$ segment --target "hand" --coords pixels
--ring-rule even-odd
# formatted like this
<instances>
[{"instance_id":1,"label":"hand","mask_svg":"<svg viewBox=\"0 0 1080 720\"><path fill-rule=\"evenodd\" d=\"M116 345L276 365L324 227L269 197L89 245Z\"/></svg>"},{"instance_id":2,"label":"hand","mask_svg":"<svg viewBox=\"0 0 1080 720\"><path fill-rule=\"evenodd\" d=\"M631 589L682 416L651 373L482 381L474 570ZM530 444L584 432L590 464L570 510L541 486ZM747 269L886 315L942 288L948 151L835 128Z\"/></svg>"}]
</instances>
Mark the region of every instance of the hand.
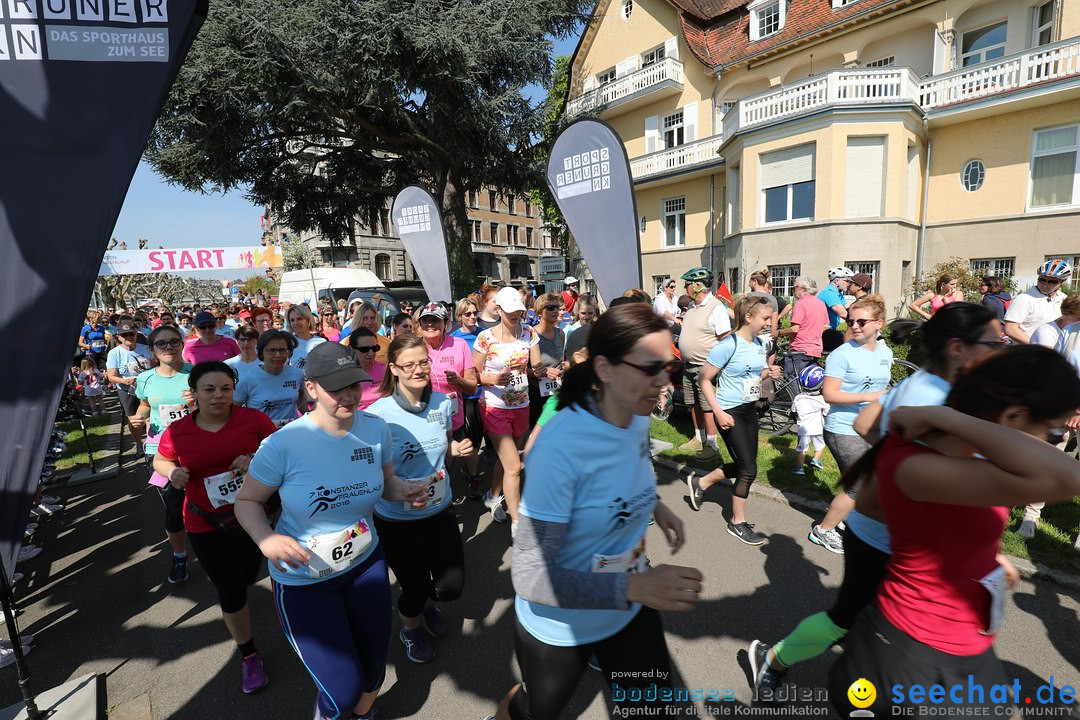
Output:
<instances>
[{"instance_id":1,"label":"hand","mask_svg":"<svg viewBox=\"0 0 1080 720\"><path fill-rule=\"evenodd\" d=\"M939 424L934 421L934 417L947 408L929 406L898 407L889 413L889 432L899 432L904 439L912 440L940 428Z\"/></svg>"},{"instance_id":2,"label":"hand","mask_svg":"<svg viewBox=\"0 0 1080 720\"><path fill-rule=\"evenodd\" d=\"M446 371L445 376L446 382L453 385L459 385L461 382L461 378L453 371Z\"/></svg>"},{"instance_id":3,"label":"hand","mask_svg":"<svg viewBox=\"0 0 1080 720\"><path fill-rule=\"evenodd\" d=\"M137 381L137 377L131 377L127 378L120 379L122 383L130 386L134 386Z\"/></svg>"},{"instance_id":4,"label":"hand","mask_svg":"<svg viewBox=\"0 0 1080 720\"><path fill-rule=\"evenodd\" d=\"M494 384L498 386L504 386L508 385L512 376L512 372L509 367L505 367L501 372L494 376L495 380Z\"/></svg>"},{"instance_id":5,"label":"hand","mask_svg":"<svg viewBox=\"0 0 1080 720\"><path fill-rule=\"evenodd\" d=\"M253 456L245 454L246 455L241 455L234 459L233 463L231 464L230 469L246 474Z\"/></svg>"},{"instance_id":6,"label":"hand","mask_svg":"<svg viewBox=\"0 0 1080 720\"><path fill-rule=\"evenodd\" d=\"M996 557L996 561L1005 569L1006 581L1009 588L1013 589L1021 577L1018 570L1003 554L998 554Z\"/></svg>"},{"instance_id":7,"label":"hand","mask_svg":"<svg viewBox=\"0 0 1080 720\"><path fill-rule=\"evenodd\" d=\"M184 388L181 393L181 396L184 404L191 406L195 404L195 399L193 391L189 388Z\"/></svg>"},{"instance_id":8,"label":"hand","mask_svg":"<svg viewBox=\"0 0 1080 720\"><path fill-rule=\"evenodd\" d=\"M546 369L546 377L551 380L559 380L561 377L561 368L555 367L551 367Z\"/></svg>"},{"instance_id":9,"label":"hand","mask_svg":"<svg viewBox=\"0 0 1080 720\"><path fill-rule=\"evenodd\" d=\"M729 414L725 412L721 412L715 416L715 418L718 428L726 430L731 429L735 424L734 418Z\"/></svg>"},{"instance_id":10,"label":"hand","mask_svg":"<svg viewBox=\"0 0 1080 720\"><path fill-rule=\"evenodd\" d=\"M169 475L169 481L177 490L183 490L190 479L190 475L188 469L180 466L173 468Z\"/></svg>"},{"instance_id":11,"label":"hand","mask_svg":"<svg viewBox=\"0 0 1080 720\"><path fill-rule=\"evenodd\" d=\"M654 510L654 519L657 526L664 534L668 541L669 547L673 556L685 544L685 532L683 522L675 513L662 502L658 502Z\"/></svg>"},{"instance_id":12,"label":"hand","mask_svg":"<svg viewBox=\"0 0 1080 720\"><path fill-rule=\"evenodd\" d=\"M310 556L307 550L293 538L282 534L274 533L264 538L258 545L260 550L270 563L281 572L287 572L282 563L293 569L297 569L301 566L307 566Z\"/></svg>"},{"instance_id":13,"label":"hand","mask_svg":"<svg viewBox=\"0 0 1080 720\"><path fill-rule=\"evenodd\" d=\"M702 588L701 582L703 577L700 571L695 568L665 565L658 565L640 574L631 574L628 579L627 598L629 602L637 602L660 611L689 611L694 609Z\"/></svg>"},{"instance_id":14,"label":"hand","mask_svg":"<svg viewBox=\"0 0 1080 720\"><path fill-rule=\"evenodd\" d=\"M767 370L767 376L773 379L778 379L781 377L782 371L780 367L775 365L771 365Z\"/></svg>"},{"instance_id":15,"label":"hand","mask_svg":"<svg viewBox=\"0 0 1080 720\"><path fill-rule=\"evenodd\" d=\"M426 507L428 499L427 490L428 486L426 482L407 482L405 485L405 502L409 503L414 509L421 509Z\"/></svg>"},{"instance_id":16,"label":"hand","mask_svg":"<svg viewBox=\"0 0 1080 720\"><path fill-rule=\"evenodd\" d=\"M1080 428L1080 412L1069 419L1066 423L1066 428L1074 430Z\"/></svg>"},{"instance_id":17,"label":"hand","mask_svg":"<svg viewBox=\"0 0 1080 720\"><path fill-rule=\"evenodd\" d=\"M456 441L451 443L452 456L459 457L464 457L472 455L474 451L474 447L471 439L467 438L460 441Z\"/></svg>"}]
</instances>

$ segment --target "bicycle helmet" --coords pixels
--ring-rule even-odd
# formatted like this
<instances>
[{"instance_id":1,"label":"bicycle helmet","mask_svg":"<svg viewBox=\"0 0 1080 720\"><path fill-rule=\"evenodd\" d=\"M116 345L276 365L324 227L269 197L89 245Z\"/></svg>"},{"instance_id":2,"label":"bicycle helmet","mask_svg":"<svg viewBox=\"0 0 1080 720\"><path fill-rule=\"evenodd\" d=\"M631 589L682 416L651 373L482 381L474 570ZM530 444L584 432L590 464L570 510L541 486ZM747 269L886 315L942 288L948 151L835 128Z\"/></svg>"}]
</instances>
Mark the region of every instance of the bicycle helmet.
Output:
<instances>
[{"instance_id":1,"label":"bicycle helmet","mask_svg":"<svg viewBox=\"0 0 1080 720\"><path fill-rule=\"evenodd\" d=\"M847 267L835 267L828 270L828 278L830 282L838 278L843 279L849 279L853 278L855 273Z\"/></svg>"},{"instance_id":2,"label":"bicycle helmet","mask_svg":"<svg viewBox=\"0 0 1080 720\"><path fill-rule=\"evenodd\" d=\"M713 273L710 269L703 267L695 267L683 274L681 277L685 282L700 282L711 287L714 278Z\"/></svg>"},{"instance_id":3,"label":"bicycle helmet","mask_svg":"<svg viewBox=\"0 0 1080 720\"><path fill-rule=\"evenodd\" d=\"M798 375L798 380L801 386L809 391L818 388L823 382L825 375L824 369L817 365L810 365L801 370Z\"/></svg>"},{"instance_id":4,"label":"bicycle helmet","mask_svg":"<svg viewBox=\"0 0 1080 720\"><path fill-rule=\"evenodd\" d=\"M1038 275L1041 277L1047 277L1065 280L1071 276L1072 270L1070 263L1063 259L1050 259L1038 267Z\"/></svg>"}]
</instances>

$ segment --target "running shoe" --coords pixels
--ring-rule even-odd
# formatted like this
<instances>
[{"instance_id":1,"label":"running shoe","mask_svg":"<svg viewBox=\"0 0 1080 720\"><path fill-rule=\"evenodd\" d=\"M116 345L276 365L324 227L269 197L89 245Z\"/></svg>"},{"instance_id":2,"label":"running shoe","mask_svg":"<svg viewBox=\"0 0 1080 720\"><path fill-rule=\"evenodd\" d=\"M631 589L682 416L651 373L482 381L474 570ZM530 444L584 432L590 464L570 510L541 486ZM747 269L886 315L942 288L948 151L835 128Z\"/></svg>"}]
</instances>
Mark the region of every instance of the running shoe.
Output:
<instances>
[{"instance_id":1,"label":"running shoe","mask_svg":"<svg viewBox=\"0 0 1080 720\"><path fill-rule=\"evenodd\" d=\"M694 459L700 461L711 461L719 458L719 452L717 448L707 443L699 452L695 454Z\"/></svg>"},{"instance_id":2,"label":"running shoe","mask_svg":"<svg viewBox=\"0 0 1080 720\"><path fill-rule=\"evenodd\" d=\"M805 476L806 472L805 468L802 466L797 466L793 468L793 474L797 476Z\"/></svg>"},{"instance_id":3,"label":"running shoe","mask_svg":"<svg viewBox=\"0 0 1080 720\"><path fill-rule=\"evenodd\" d=\"M404 644L407 656L409 660L415 663L426 663L434 660L434 652L422 628L418 627L412 630L408 630L402 625L399 635L400 640Z\"/></svg>"},{"instance_id":4,"label":"running shoe","mask_svg":"<svg viewBox=\"0 0 1080 720\"><path fill-rule=\"evenodd\" d=\"M60 505L60 498L56 496L48 495L42 495L39 501L43 504L52 505Z\"/></svg>"},{"instance_id":5,"label":"running shoe","mask_svg":"<svg viewBox=\"0 0 1080 720\"><path fill-rule=\"evenodd\" d=\"M700 452L703 448L704 444L697 436L679 447L679 451L690 452Z\"/></svg>"},{"instance_id":6,"label":"running shoe","mask_svg":"<svg viewBox=\"0 0 1080 720\"><path fill-rule=\"evenodd\" d=\"M815 544L822 546L827 550L836 554L844 554L842 538L836 529L826 531L822 531L819 525L814 525L811 531L808 535L808 539Z\"/></svg>"},{"instance_id":7,"label":"running shoe","mask_svg":"<svg viewBox=\"0 0 1080 720\"><path fill-rule=\"evenodd\" d=\"M765 695L764 702L771 702L777 689L782 683L785 672L774 668L768 661L770 646L756 639L751 642L748 651L752 673L755 693L754 700L761 701L760 696Z\"/></svg>"},{"instance_id":8,"label":"running shoe","mask_svg":"<svg viewBox=\"0 0 1080 720\"><path fill-rule=\"evenodd\" d=\"M242 689L245 694L250 694L264 687L268 684L268 678L265 672L262 660L258 653L254 653L242 659Z\"/></svg>"},{"instance_id":9,"label":"running shoe","mask_svg":"<svg viewBox=\"0 0 1080 720\"><path fill-rule=\"evenodd\" d=\"M42 548L32 545L23 545L20 549L17 560L17 564L34 558L42 552Z\"/></svg>"},{"instance_id":10,"label":"running shoe","mask_svg":"<svg viewBox=\"0 0 1080 720\"><path fill-rule=\"evenodd\" d=\"M5 667L15 662L15 653L13 648L8 647L6 648L0 648L0 668ZM26 645L22 646L23 655L26 655L30 653L30 646Z\"/></svg>"},{"instance_id":11,"label":"running shoe","mask_svg":"<svg viewBox=\"0 0 1080 720\"><path fill-rule=\"evenodd\" d=\"M49 516L59 512L64 509L62 505L51 505L43 503L33 507L31 510L31 515L40 517L45 516Z\"/></svg>"},{"instance_id":12,"label":"running shoe","mask_svg":"<svg viewBox=\"0 0 1080 720\"><path fill-rule=\"evenodd\" d=\"M484 504L490 511L495 522L502 523L506 522L507 518L507 514L505 509L502 504L503 502L503 495L493 496L489 490L484 496L483 500Z\"/></svg>"},{"instance_id":13,"label":"running shoe","mask_svg":"<svg viewBox=\"0 0 1080 720\"><path fill-rule=\"evenodd\" d=\"M811 459L809 464L813 467L817 469L823 469L823 464L820 460L816 459Z\"/></svg>"},{"instance_id":14,"label":"running shoe","mask_svg":"<svg viewBox=\"0 0 1080 720\"><path fill-rule=\"evenodd\" d=\"M428 633L437 638L443 637L447 630L446 622L440 610L433 604L426 606L422 612L421 619Z\"/></svg>"},{"instance_id":15,"label":"running shoe","mask_svg":"<svg viewBox=\"0 0 1080 720\"><path fill-rule=\"evenodd\" d=\"M174 555L171 568L168 577L168 582L172 584L178 584L184 582L188 579L187 562L187 557L179 557Z\"/></svg>"},{"instance_id":16,"label":"running shoe","mask_svg":"<svg viewBox=\"0 0 1080 720\"><path fill-rule=\"evenodd\" d=\"M482 478L478 475L469 478L468 482L467 497L471 500L479 500L485 496L481 488L482 486Z\"/></svg>"},{"instance_id":17,"label":"running shoe","mask_svg":"<svg viewBox=\"0 0 1080 720\"><path fill-rule=\"evenodd\" d=\"M692 508L696 511L700 510L700 507L703 500L704 492L695 473L691 472L687 477L687 483L689 490L689 497Z\"/></svg>"},{"instance_id":18,"label":"running shoe","mask_svg":"<svg viewBox=\"0 0 1080 720\"><path fill-rule=\"evenodd\" d=\"M753 531L753 525L745 521L739 524L727 523L727 532L745 544L753 546L763 545L765 538Z\"/></svg>"}]
</instances>

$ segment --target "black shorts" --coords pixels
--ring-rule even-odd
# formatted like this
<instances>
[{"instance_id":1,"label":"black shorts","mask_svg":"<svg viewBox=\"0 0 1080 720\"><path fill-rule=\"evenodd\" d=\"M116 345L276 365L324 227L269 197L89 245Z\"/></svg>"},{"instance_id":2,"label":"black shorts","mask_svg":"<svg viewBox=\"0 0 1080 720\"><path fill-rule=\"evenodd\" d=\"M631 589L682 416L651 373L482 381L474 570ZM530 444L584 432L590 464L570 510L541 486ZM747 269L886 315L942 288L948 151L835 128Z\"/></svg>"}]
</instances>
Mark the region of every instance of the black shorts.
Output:
<instances>
[{"instance_id":1,"label":"black shorts","mask_svg":"<svg viewBox=\"0 0 1080 720\"><path fill-rule=\"evenodd\" d=\"M120 389L117 393L121 406L126 417L134 417L137 413L137 411L141 404L140 399L132 392L126 390Z\"/></svg>"}]
</instances>

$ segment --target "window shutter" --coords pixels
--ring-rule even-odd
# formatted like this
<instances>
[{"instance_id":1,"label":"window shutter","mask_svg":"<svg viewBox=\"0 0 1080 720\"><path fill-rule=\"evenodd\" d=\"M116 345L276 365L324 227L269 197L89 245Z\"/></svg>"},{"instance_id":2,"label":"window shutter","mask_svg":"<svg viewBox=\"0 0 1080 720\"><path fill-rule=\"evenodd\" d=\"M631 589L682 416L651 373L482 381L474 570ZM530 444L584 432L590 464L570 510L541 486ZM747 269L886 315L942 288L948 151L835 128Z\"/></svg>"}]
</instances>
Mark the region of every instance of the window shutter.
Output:
<instances>
[{"instance_id":1,"label":"window shutter","mask_svg":"<svg viewBox=\"0 0 1080 720\"><path fill-rule=\"evenodd\" d=\"M762 189L809 181L814 179L814 156L815 144L809 144L769 153L765 153L760 156L761 168L761 185Z\"/></svg>"},{"instance_id":2,"label":"window shutter","mask_svg":"<svg viewBox=\"0 0 1080 720\"><path fill-rule=\"evenodd\" d=\"M586 93L590 92L596 89L597 83L595 76L590 75L584 79L583 88L583 92Z\"/></svg>"},{"instance_id":3,"label":"window shutter","mask_svg":"<svg viewBox=\"0 0 1080 720\"><path fill-rule=\"evenodd\" d=\"M634 72L638 69L638 56L634 55L621 62L616 65L616 77L622 77Z\"/></svg>"},{"instance_id":4,"label":"window shutter","mask_svg":"<svg viewBox=\"0 0 1080 720\"><path fill-rule=\"evenodd\" d=\"M697 140L698 104L697 102L687 104L683 109L684 135L684 142L688 143Z\"/></svg>"},{"instance_id":5,"label":"window shutter","mask_svg":"<svg viewBox=\"0 0 1080 720\"><path fill-rule=\"evenodd\" d=\"M674 59L675 60L679 60L679 45L677 37L671 37L665 43L665 57Z\"/></svg>"},{"instance_id":6,"label":"window shutter","mask_svg":"<svg viewBox=\"0 0 1080 720\"><path fill-rule=\"evenodd\" d=\"M945 39L940 32L935 31L933 41L933 74L940 74L947 71L948 45Z\"/></svg>"},{"instance_id":7,"label":"window shutter","mask_svg":"<svg viewBox=\"0 0 1080 720\"><path fill-rule=\"evenodd\" d=\"M847 218L882 217L882 207L885 159L884 154L884 137L849 137L847 143L845 213Z\"/></svg>"},{"instance_id":8,"label":"window shutter","mask_svg":"<svg viewBox=\"0 0 1080 720\"><path fill-rule=\"evenodd\" d=\"M659 116L653 116L645 117L645 136L646 154L656 152L659 144Z\"/></svg>"},{"instance_id":9,"label":"window shutter","mask_svg":"<svg viewBox=\"0 0 1080 720\"><path fill-rule=\"evenodd\" d=\"M918 219L917 206L919 201L920 179L920 159L918 147L909 147L907 150L907 190L906 217L913 221Z\"/></svg>"}]
</instances>

